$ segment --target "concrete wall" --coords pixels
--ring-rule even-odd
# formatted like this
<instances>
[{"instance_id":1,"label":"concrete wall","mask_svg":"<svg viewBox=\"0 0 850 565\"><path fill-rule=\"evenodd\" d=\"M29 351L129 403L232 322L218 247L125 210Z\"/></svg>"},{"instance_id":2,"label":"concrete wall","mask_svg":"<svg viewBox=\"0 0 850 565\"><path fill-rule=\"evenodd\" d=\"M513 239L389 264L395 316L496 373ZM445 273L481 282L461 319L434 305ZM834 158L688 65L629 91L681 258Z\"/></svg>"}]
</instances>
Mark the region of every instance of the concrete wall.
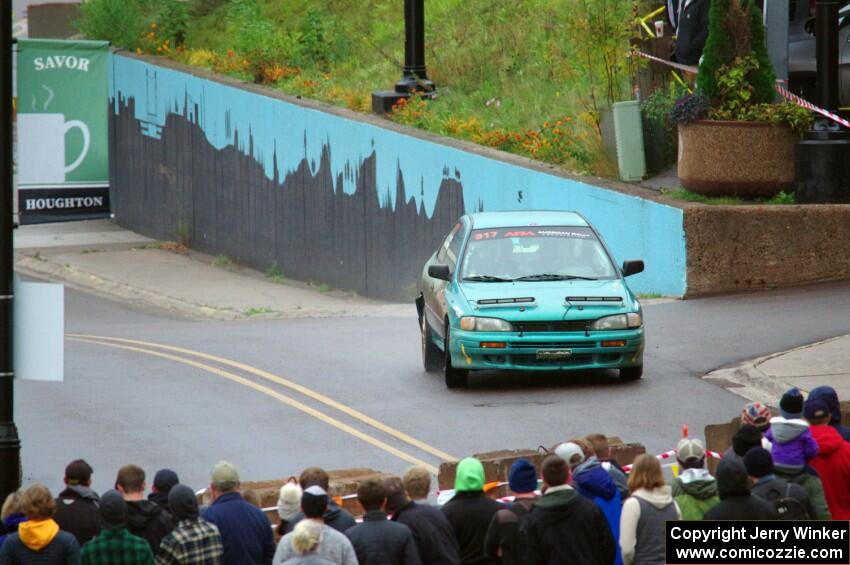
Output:
<instances>
[{"instance_id":1,"label":"concrete wall","mask_svg":"<svg viewBox=\"0 0 850 565\"><path fill-rule=\"evenodd\" d=\"M114 56L110 90L112 97L111 177L113 210L120 224L159 239L184 239L202 251L225 254L239 262L264 270L275 261L287 277L325 282L333 286L380 298L409 298L421 266L460 214L465 212L528 209L578 210L596 225L618 259L644 258L648 271L629 280L635 292L682 296L686 290L686 261L682 210L617 184L609 188L594 185L595 180L568 176L533 162L469 144L445 140L367 116L286 97L272 91L179 66L120 53Z\"/></svg>"},{"instance_id":2,"label":"concrete wall","mask_svg":"<svg viewBox=\"0 0 850 565\"><path fill-rule=\"evenodd\" d=\"M687 294L691 296L734 291L760 289L850 278L850 205L801 205L797 206L691 206L685 209L685 228L687 235Z\"/></svg>"}]
</instances>

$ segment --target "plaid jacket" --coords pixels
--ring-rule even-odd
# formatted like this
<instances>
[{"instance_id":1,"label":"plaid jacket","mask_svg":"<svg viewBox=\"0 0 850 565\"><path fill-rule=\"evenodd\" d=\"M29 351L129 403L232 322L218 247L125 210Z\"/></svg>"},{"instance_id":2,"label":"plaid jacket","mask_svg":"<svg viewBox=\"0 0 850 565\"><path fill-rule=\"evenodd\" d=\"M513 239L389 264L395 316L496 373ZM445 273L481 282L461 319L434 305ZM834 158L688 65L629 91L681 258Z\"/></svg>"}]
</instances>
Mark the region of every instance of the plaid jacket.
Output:
<instances>
[{"instance_id":1,"label":"plaid jacket","mask_svg":"<svg viewBox=\"0 0 850 565\"><path fill-rule=\"evenodd\" d=\"M157 565L221 565L223 554L222 539L218 527L202 518L181 520L177 525L162 541L156 560Z\"/></svg>"},{"instance_id":2,"label":"plaid jacket","mask_svg":"<svg viewBox=\"0 0 850 565\"><path fill-rule=\"evenodd\" d=\"M82 565L154 565L154 559L149 545L145 540L137 536L130 534L126 527L102 530L100 534L83 546L81 553L81 559Z\"/></svg>"}]
</instances>

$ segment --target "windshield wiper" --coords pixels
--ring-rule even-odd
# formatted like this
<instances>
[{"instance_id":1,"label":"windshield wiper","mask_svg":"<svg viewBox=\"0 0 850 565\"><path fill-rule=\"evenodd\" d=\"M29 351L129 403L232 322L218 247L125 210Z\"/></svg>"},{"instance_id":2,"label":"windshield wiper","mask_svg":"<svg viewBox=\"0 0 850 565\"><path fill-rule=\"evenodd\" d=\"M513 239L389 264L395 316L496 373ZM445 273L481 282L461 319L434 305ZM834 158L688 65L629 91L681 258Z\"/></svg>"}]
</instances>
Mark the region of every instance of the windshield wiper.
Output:
<instances>
[{"instance_id":1,"label":"windshield wiper","mask_svg":"<svg viewBox=\"0 0 850 565\"><path fill-rule=\"evenodd\" d=\"M543 274L538 274L525 276L514 279L516 281L550 281L573 280L597 280L597 278L574 275L551 274L545 273Z\"/></svg>"},{"instance_id":2,"label":"windshield wiper","mask_svg":"<svg viewBox=\"0 0 850 565\"><path fill-rule=\"evenodd\" d=\"M488 275L476 275L474 276L464 277L462 281L477 282L511 282L514 280L500 277Z\"/></svg>"}]
</instances>

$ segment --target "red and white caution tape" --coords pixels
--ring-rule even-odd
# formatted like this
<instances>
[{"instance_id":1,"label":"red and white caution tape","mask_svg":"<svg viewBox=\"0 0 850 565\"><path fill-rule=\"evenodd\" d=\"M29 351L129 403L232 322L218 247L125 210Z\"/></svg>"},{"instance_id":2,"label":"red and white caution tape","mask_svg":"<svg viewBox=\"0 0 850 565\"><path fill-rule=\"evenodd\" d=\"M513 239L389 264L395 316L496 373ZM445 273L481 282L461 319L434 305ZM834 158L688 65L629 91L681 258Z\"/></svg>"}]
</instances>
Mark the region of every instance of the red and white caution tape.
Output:
<instances>
[{"instance_id":1,"label":"red and white caution tape","mask_svg":"<svg viewBox=\"0 0 850 565\"><path fill-rule=\"evenodd\" d=\"M808 109L824 116L845 127L850 128L850 121L817 106L789 91L777 83L775 87L778 93L789 100L804 108Z\"/></svg>"},{"instance_id":2,"label":"red and white caution tape","mask_svg":"<svg viewBox=\"0 0 850 565\"><path fill-rule=\"evenodd\" d=\"M671 450L657 455L656 454L656 459L663 460L669 459L676 456L676 450ZM723 456L721 454L710 450L705 450L706 455L715 459L719 459ZM623 465L623 470L627 473L631 471L632 465Z\"/></svg>"},{"instance_id":3,"label":"red and white caution tape","mask_svg":"<svg viewBox=\"0 0 850 565\"><path fill-rule=\"evenodd\" d=\"M777 81L775 88L780 95L802 107L817 113L845 127L850 128L850 121L847 120L835 114L817 106L795 94L789 91L782 86L781 81ZM667 66L695 74L697 73L698 67L684 65L650 55L639 50L635 53L640 56Z\"/></svg>"},{"instance_id":4,"label":"red and white caution tape","mask_svg":"<svg viewBox=\"0 0 850 565\"><path fill-rule=\"evenodd\" d=\"M697 74L699 67L686 65L674 62L651 55L638 50L634 52L640 56L667 66L693 74Z\"/></svg>"}]
</instances>

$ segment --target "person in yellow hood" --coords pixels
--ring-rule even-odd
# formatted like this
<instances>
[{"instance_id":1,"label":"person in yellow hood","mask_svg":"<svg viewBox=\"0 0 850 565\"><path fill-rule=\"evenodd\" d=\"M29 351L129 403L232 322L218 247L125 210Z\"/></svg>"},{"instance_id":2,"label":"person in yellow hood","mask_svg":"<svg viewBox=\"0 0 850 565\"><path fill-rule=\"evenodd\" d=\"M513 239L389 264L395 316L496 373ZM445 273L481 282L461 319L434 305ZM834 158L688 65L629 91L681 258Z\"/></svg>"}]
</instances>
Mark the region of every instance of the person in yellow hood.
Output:
<instances>
[{"instance_id":1,"label":"person in yellow hood","mask_svg":"<svg viewBox=\"0 0 850 565\"><path fill-rule=\"evenodd\" d=\"M59 526L52 518L55 511L55 501L48 488L40 484L33 484L21 494L21 507L28 519L19 525L18 532L9 536L0 549L0 565L80 565L80 550L77 540L72 534L60 530Z\"/></svg>"}]
</instances>

